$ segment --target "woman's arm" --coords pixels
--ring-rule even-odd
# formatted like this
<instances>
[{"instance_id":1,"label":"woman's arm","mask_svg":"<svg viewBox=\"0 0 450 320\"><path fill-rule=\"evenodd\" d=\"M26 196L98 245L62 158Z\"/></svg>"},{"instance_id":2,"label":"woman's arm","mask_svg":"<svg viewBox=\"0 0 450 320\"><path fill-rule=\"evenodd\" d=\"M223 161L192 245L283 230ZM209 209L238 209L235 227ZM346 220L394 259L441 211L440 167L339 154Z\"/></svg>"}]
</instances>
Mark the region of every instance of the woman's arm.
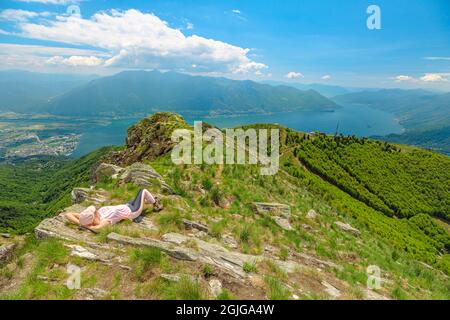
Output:
<instances>
[{"instance_id":1,"label":"woman's arm","mask_svg":"<svg viewBox=\"0 0 450 320\"><path fill-rule=\"evenodd\" d=\"M80 214L75 212L68 212L63 215L69 220L69 221L75 224L79 225L79 220Z\"/></svg>"},{"instance_id":2,"label":"woman's arm","mask_svg":"<svg viewBox=\"0 0 450 320\"><path fill-rule=\"evenodd\" d=\"M89 229L93 231L97 231L107 226L111 225L111 222L108 220L103 220L97 225L88 227L88 229Z\"/></svg>"}]
</instances>

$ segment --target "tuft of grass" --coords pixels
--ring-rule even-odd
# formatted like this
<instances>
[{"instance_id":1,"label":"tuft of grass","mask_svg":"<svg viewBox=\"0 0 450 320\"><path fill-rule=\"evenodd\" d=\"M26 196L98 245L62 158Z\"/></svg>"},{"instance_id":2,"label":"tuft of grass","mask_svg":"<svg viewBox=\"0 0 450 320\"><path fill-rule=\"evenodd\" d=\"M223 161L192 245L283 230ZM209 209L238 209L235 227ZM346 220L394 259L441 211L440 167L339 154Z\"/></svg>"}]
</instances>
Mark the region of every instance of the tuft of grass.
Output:
<instances>
[{"instance_id":1,"label":"tuft of grass","mask_svg":"<svg viewBox=\"0 0 450 320\"><path fill-rule=\"evenodd\" d=\"M239 235L240 241L244 243L248 243L250 239L251 235L250 227L244 226L245 227L241 230Z\"/></svg>"},{"instance_id":2,"label":"tuft of grass","mask_svg":"<svg viewBox=\"0 0 450 320\"><path fill-rule=\"evenodd\" d=\"M173 211L175 212L170 212L163 214L160 215L157 220L158 224L163 228L169 229L174 227L177 229L181 227L182 225L182 219L181 214L177 211Z\"/></svg>"},{"instance_id":3,"label":"tuft of grass","mask_svg":"<svg viewBox=\"0 0 450 320\"><path fill-rule=\"evenodd\" d=\"M265 280L266 288L266 292L268 299L273 300L287 300L289 299L291 295L289 291L279 280L275 278L270 276L267 276L263 279Z\"/></svg>"},{"instance_id":4,"label":"tuft of grass","mask_svg":"<svg viewBox=\"0 0 450 320\"><path fill-rule=\"evenodd\" d=\"M220 239L223 232L225 228L225 221L224 219L222 220L211 224L210 229L210 234L214 237L218 239Z\"/></svg>"},{"instance_id":5,"label":"tuft of grass","mask_svg":"<svg viewBox=\"0 0 450 320\"><path fill-rule=\"evenodd\" d=\"M222 193L219 188L215 187L210 190L210 195L211 199L216 205L220 205L220 204L222 197Z\"/></svg>"},{"instance_id":6,"label":"tuft of grass","mask_svg":"<svg viewBox=\"0 0 450 320\"><path fill-rule=\"evenodd\" d=\"M231 293L226 289L223 289L220 293L216 298L218 300L233 300L235 299Z\"/></svg>"},{"instance_id":7,"label":"tuft of grass","mask_svg":"<svg viewBox=\"0 0 450 320\"><path fill-rule=\"evenodd\" d=\"M247 273L257 272L255 271L257 271L256 264L254 263L244 262L243 267L243 271Z\"/></svg>"},{"instance_id":8,"label":"tuft of grass","mask_svg":"<svg viewBox=\"0 0 450 320\"><path fill-rule=\"evenodd\" d=\"M168 286L164 289L165 293L166 299L185 300L205 300L207 295L205 291L200 285L198 281L192 279L187 276L182 276L179 282L177 282Z\"/></svg>"},{"instance_id":9,"label":"tuft of grass","mask_svg":"<svg viewBox=\"0 0 450 320\"><path fill-rule=\"evenodd\" d=\"M59 241L55 239L48 239L40 244L37 249L37 256L39 261L39 265L42 265L43 267L48 266L51 264L65 264L67 261L68 253L68 249Z\"/></svg>"},{"instance_id":10,"label":"tuft of grass","mask_svg":"<svg viewBox=\"0 0 450 320\"><path fill-rule=\"evenodd\" d=\"M134 249L131 251L130 258L131 262L135 264L135 273L140 280L143 276L143 275L153 268L160 265L162 258L162 253L160 249L156 248L152 248L144 248Z\"/></svg>"},{"instance_id":11,"label":"tuft of grass","mask_svg":"<svg viewBox=\"0 0 450 320\"><path fill-rule=\"evenodd\" d=\"M407 300L408 298L408 297L404 291L398 286L397 286L391 291L391 295L394 299L399 300Z\"/></svg>"},{"instance_id":12,"label":"tuft of grass","mask_svg":"<svg viewBox=\"0 0 450 320\"><path fill-rule=\"evenodd\" d=\"M202 185L203 189L207 190L208 191L212 189L213 187L213 183L210 178L206 178L202 180Z\"/></svg>"},{"instance_id":13,"label":"tuft of grass","mask_svg":"<svg viewBox=\"0 0 450 320\"><path fill-rule=\"evenodd\" d=\"M280 259L284 261L287 260L287 259L289 255L289 250L286 248L284 247L280 249L279 254L280 255L278 255Z\"/></svg>"},{"instance_id":14,"label":"tuft of grass","mask_svg":"<svg viewBox=\"0 0 450 320\"><path fill-rule=\"evenodd\" d=\"M205 264L203 267L202 272L205 278L207 278L213 275L214 273L214 267L208 264Z\"/></svg>"}]
</instances>

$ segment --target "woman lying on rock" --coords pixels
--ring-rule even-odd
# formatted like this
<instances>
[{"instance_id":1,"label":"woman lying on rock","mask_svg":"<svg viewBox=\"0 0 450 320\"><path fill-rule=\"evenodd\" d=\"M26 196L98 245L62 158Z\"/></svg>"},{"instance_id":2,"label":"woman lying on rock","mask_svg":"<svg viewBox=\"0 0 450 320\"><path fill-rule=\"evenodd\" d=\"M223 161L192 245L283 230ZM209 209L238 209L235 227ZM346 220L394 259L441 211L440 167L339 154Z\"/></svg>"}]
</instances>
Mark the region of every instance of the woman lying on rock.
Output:
<instances>
[{"instance_id":1,"label":"woman lying on rock","mask_svg":"<svg viewBox=\"0 0 450 320\"><path fill-rule=\"evenodd\" d=\"M65 216L68 220L83 227L87 228L93 231L96 231L106 226L114 224L126 219L131 220L138 220L144 208L145 204L153 204L154 210L159 212L162 208L159 198L155 197L146 189L141 189L138 193L135 199L123 205L101 207L97 210L94 206L90 206L80 213L70 212L66 213Z\"/></svg>"}]
</instances>

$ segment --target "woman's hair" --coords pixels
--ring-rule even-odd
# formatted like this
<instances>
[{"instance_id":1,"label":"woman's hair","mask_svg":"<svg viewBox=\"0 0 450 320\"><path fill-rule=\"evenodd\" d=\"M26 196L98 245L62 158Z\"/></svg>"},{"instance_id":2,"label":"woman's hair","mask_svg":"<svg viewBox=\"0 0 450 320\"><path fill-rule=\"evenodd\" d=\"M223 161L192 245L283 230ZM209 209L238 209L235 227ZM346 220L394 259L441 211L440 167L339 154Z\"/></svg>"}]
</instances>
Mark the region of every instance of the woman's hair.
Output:
<instances>
[{"instance_id":1,"label":"woman's hair","mask_svg":"<svg viewBox=\"0 0 450 320\"><path fill-rule=\"evenodd\" d=\"M81 212L80 215L79 221L81 226L87 226L92 225L93 221L94 221L96 209L94 206L90 206Z\"/></svg>"}]
</instances>

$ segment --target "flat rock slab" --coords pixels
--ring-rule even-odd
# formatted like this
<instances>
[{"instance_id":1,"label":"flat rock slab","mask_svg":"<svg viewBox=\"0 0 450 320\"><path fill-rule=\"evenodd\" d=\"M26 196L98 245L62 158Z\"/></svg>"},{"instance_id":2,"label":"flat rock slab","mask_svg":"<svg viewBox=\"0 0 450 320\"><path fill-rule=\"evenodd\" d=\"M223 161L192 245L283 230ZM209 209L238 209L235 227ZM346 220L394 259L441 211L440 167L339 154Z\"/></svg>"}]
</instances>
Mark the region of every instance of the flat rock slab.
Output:
<instances>
[{"instance_id":1,"label":"flat rock slab","mask_svg":"<svg viewBox=\"0 0 450 320\"><path fill-rule=\"evenodd\" d=\"M291 209L289 205L278 203L269 203L257 202L253 202L252 204L254 209L257 214L264 215L270 214L271 215L281 216L287 219L289 219L291 215Z\"/></svg>"},{"instance_id":2,"label":"flat rock slab","mask_svg":"<svg viewBox=\"0 0 450 320\"><path fill-rule=\"evenodd\" d=\"M196 229L200 231L202 231L206 233L209 233L209 227L203 224L193 221L188 220L186 219L182 219L183 223L186 229Z\"/></svg>"},{"instance_id":3,"label":"flat rock slab","mask_svg":"<svg viewBox=\"0 0 450 320\"><path fill-rule=\"evenodd\" d=\"M224 247L217 244L206 242L195 237L191 237L176 233L170 233L163 235L161 240L149 238L135 238L114 233L110 233L107 237L109 241L114 241L122 244L140 247L149 247L158 248L172 257L177 259L191 261L198 261L212 265L218 268L241 281L248 277L243 269L244 263L256 263L269 258L265 256L250 255L228 250ZM272 259L284 272L294 272L299 265L293 261L284 261Z\"/></svg>"},{"instance_id":4,"label":"flat rock slab","mask_svg":"<svg viewBox=\"0 0 450 320\"><path fill-rule=\"evenodd\" d=\"M78 229L75 225L69 225L69 222L61 215L52 218L48 218L42 221L35 229L35 235L38 240L42 240L48 238L57 238L63 240L77 242L86 242L84 243L96 242L93 234L87 231ZM71 211L76 212L82 212L85 208L79 205L75 205L64 210L67 212Z\"/></svg>"},{"instance_id":5,"label":"flat rock slab","mask_svg":"<svg viewBox=\"0 0 450 320\"><path fill-rule=\"evenodd\" d=\"M93 261L99 261L106 262L113 258L115 256L113 253L105 251L101 251L93 249L88 249L82 246L78 245L67 245L67 247L71 249L71 256L76 256L85 259Z\"/></svg>"},{"instance_id":6,"label":"flat rock slab","mask_svg":"<svg viewBox=\"0 0 450 320\"><path fill-rule=\"evenodd\" d=\"M106 298L108 294L108 292L102 289L98 288L81 288L83 289L79 289L75 296L75 299L80 300L100 300Z\"/></svg>"},{"instance_id":7,"label":"flat rock slab","mask_svg":"<svg viewBox=\"0 0 450 320\"><path fill-rule=\"evenodd\" d=\"M139 247L152 247L157 248L166 253L174 258L181 260L194 261L198 259L198 255L191 249L187 248L183 248L177 247L169 243L160 240L149 238L135 238L114 233L111 233L106 236L108 240L117 242L122 244L134 246Z\"/></svg>"},{"instance_id":8,"label":"flat rock slab","mask_svg":"<svg viewBox=\"0 0 450 320\"><path fill-rule=\"evenodd\" d=\"M236 251L231 251L220 245L204 241L196 238L174 233L169 233L162 236L162 240L168 242L179 245L190 244L195 243L196 251L199 260L205 263L214 265L223 270L225 270L236 277L241 279L247 277L247 275L243 270L244 263L256 263L269 258L265 256L244 254ZM299 265L293 261L283 261L275 259L271 259L284 271L289 273L294 271Z\"/></svg>"},{"instance_id":9,"label":"flat rock slab","mask_svg":"<svg viewBox=\"0 0 450 320\"><path fill-rule=\"evenodd\" d=\"M334 222L334 223L337 227L346 232L348 232L354 235L358 236L362 233L359 230L346 223L339 221Z\"/></svg>"},{"instance_id":10,"label":"flat rock slab","mask_svg":"<svg viewBox=\"0 0 450 320\"><path fill-rule=\"evenodd\" d=\"M341 295L341 294L340 290L336 288L332 285L325 281L322 281L321 284L325 287L325 291L331 298L336 299L340 297Z\"/></svg>"},{"instance_id":11,"label":"flat rock slab","mask_svg":"<svg viewBox=\"0 0 450 320\"><path fill-rule=\"evenodd\" d=\"M293 227L291 225L289 220L285 218L280 216L276 216L275 218L274 216L274 220L278 226L279 226L283 229L289 231L293 230Z\"/></svg>"}]
</instances>

